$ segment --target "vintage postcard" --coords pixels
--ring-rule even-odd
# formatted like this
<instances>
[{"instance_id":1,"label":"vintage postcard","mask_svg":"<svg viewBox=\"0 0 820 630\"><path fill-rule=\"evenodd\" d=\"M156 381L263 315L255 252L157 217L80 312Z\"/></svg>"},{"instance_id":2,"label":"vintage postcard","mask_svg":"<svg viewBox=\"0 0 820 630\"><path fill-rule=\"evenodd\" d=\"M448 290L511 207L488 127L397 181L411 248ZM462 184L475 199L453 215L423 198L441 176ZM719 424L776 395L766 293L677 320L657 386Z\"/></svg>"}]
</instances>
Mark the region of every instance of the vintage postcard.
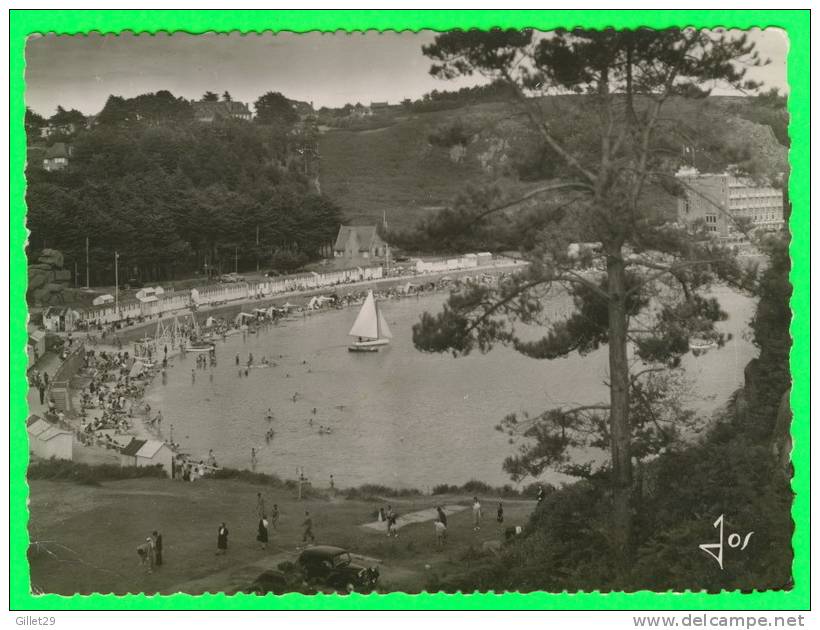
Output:
<instances>
[{"instance_id":1,"label":"vintage postcard","mask_svg":"<svg viewBox=\"0 0 820 630\"><path fill-rule=\"evenodd\" d=\"M561 608L584 608L804 608L808 606L808 18L803 12L692 12L681 25L653 12L586 12L583 21L554 12L328 13L200 13L37 13L12 15L11 397L12 600L19 608L94 607L116 594L124 606L150 608L194 594L203 607L292 608L310 608L316 594L335 594L331 608L366 608L428 607Z\"/></svg>"}]
</instances>

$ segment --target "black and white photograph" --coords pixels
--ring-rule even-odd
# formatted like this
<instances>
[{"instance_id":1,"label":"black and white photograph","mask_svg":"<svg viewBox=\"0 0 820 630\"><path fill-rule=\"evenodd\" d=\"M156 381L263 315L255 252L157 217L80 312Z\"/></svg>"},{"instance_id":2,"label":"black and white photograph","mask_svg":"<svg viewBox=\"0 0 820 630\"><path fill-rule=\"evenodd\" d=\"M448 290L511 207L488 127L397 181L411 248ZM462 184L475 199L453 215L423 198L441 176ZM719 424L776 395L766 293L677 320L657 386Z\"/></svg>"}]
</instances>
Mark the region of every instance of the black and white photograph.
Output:
<instances>
[{"instance_id":1,"label":"black and white photograph","mask_svg":"<svg viewBox=\"0 0 820 630\"><path fill-rule=\"evenodd\" d=\"M393 31L30 35L25 50L28 361L28 557L33 594L504 593L787 591L793 588L790 331L788 34L780 29L679 29Z\"/></svg>"}]
</instances>

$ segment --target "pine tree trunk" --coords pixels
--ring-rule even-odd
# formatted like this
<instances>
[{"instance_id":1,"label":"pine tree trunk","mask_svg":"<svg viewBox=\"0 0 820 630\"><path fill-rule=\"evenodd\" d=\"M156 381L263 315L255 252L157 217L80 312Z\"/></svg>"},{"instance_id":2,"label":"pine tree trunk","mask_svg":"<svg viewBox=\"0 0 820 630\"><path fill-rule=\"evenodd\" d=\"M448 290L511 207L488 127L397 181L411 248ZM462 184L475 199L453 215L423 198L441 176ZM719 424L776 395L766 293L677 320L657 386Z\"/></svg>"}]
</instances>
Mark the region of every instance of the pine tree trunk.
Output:
<instances>
[{"instance_id":1,"label":"pine tree trunk","mask_svg":"<svg viewBox=\"0 0 820 630\"><path fill-rule=\"evenodd\" d=\"M613 517L615 550L621 575L625 576L631 564L630 546L632 525L631 497L632 469L630 448L631 436L629 417L629 371L627 348L626 280L623 260L619 252L608 258L609 324L610 421L612 472L614 511Z\"/></svg>"}]
</instances>

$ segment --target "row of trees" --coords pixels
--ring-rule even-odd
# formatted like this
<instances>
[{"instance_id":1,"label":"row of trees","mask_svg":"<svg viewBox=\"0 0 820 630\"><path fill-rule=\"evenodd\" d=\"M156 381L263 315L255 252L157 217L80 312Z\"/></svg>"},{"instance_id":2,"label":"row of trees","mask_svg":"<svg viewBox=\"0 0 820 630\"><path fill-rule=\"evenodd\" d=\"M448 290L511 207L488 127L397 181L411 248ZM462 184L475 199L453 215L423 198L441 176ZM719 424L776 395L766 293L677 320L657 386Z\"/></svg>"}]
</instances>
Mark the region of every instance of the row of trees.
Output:
<instances>
[{"instance_id":1,"label":"row of trees","mask_svg":"<svg viewBox=\"0 0 820 630\"><path fill-rule=\"evenodd\" d=\"M189 123L194 121L193 102L177 96L166 90L161 90L155 93L148 93L129 98L113 95L109 96L103 108L95 118L94 124L106 126L127 125L138 122L150 125L174 123ZM286 131L291 130L298 121L299 117L292 102L279 92L270 91L259 97L254 104L256 115L254 119L257 124L277 126ZM46 118L30 108L26 109L25 126L31 140L37 136L40 128L50 125L57 126L71 123L84 128L89 118L76 109L67 110L58 104L56 112L53 116ZM208 91L201 98L202 102L215 103L220 101L220 97L215 93ZM229 92L225 91L222 95L222 102L231 103L233 99Z\"/></svg>"},{"instance_id":2,"label":"row of trees","mask_svg":"<svg viewBox=\"0 0 820 630\"><path fill-rule=\"evenodd\" d=\"M298 254L297 260L315 258L335 237L341 218L340 210L330 199L317 194L304 175L303 159L297 151L302 139L277 125L251 125L244 121L222 120L200 125L188 117L189 104L165 91L129 99L111 97L94 127L75 135L68 169L45 173L36 160L29 160L27 197L30 252L49 247L60 249L84 267L86 237L90 242L91 283L113 282L113 250L120 251L120 267L144 281L161 280L196 269L239 270L269 265L275 252Z\"/></svg>"},{"instance_id":3,"label":"row of trees","mask_svg":"<svg viewBox=\"0 0 820 630\"><path fill-rule=\"evenodd\" d=\"M478 286L451 296L439 314L425 313L414 329L414 344L423 351L463 354L504 344L532 358L550 360L575 352L584 354L605 345L608 353L608 399L582 406L554 408L526 417L508 416L499 427L521 441L521 452L504 465L514 478L540 474L547 467L594 480L609 511L606 540L618 584L627 584L636 562L636 520L642 514L636 499L635 467L672 447L693 416L675 397L674 373L693 342L720 345L725 341L714 324L727 316L706 292L713 281L728 282L744 291L755 288L755 270L740 268L731 251L711 240L671 223L656 210L657 194L681 195L683 185L673 176L680 163L678 151L668 151L681 127L669 105L677 99L703 99L714 84L750 91L759 86L745 79L745 68L762 63L747 37L690 29L630 31L557 31L549 38L538 38L530 31L453 32L439 35L423 52L435 61L430 73L446 79L479 74L505 86L554 166L554 179L520 197L510 198L491 186L471 193L468 198L420 227L426 243L442 242L515 244L530 263L527 271L494 287ZM538 95L584 95L585 123L567 131L543 110ZM549 318L545 303L559 286L572 295L576 312L563 319ZM575 464L572 452L594 446L608 451L607 463L597 470ZM516 330L520 324L544 327L544 336L534 342ZM581 239L598 245L571 255L570 243Z\"/></svg>"}]
</instances>

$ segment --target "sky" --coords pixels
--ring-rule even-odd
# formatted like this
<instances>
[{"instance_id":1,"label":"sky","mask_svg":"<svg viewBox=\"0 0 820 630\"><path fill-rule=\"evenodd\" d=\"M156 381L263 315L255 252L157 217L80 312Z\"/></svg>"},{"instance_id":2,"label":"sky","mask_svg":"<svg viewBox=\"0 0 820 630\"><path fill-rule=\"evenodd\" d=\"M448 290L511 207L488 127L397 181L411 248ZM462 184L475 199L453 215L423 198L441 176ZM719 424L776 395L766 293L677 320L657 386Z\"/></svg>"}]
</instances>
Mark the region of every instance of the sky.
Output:
<instances>
[{"instance_id":1,"label":"sky","mask_svg":"<svg viewBox=\"0 0 820 630\"><path fill-rule=\"evenodd\" d=\"M190 100L199 99L205 91L230 92L234 100L252 103L265 92L278 91L292 99L313 102L315 107L337 107L349 103L379 101L398 102L404 98L417 98L434 89L449 90L482 82L478 77L444 81L429 76L431 60L422 55L421 46L434 41L434 31L415 33L324 33L202 34L113 35L31 36L26 47L26 103L36 112L50 117L58 104L90 114L98 114L110 94L127 97L163 89ZM750 31L762 57L772 59L770 66L750 69L748 77L788 92L786 76L787 37L782 30Z\"/></svg>"}]
</instances>

